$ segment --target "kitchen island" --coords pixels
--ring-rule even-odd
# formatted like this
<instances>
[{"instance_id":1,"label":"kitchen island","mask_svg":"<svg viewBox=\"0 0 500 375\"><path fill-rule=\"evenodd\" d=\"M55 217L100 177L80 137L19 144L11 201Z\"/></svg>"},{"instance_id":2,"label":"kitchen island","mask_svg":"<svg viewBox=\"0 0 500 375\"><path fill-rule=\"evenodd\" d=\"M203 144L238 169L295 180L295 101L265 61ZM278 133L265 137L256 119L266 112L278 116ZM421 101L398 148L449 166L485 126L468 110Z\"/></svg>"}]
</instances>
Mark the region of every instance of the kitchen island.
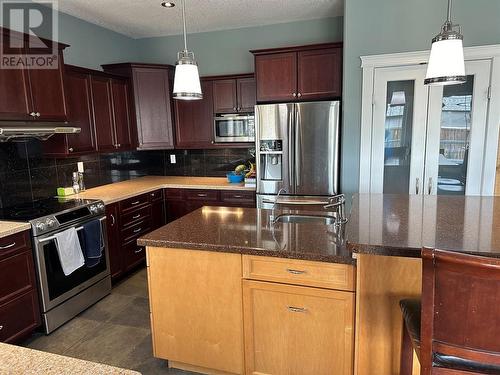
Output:
<instances>
[{"instance_id":1,"label":"kitchen island","mask_svg":"<svg viewBox=\"0 0 500 375\"><path fill-rule=\"evenodd\" d=\"M260 373L270 374L281 373L293 368L295 373L336 374L398 374L402 320L398 304L400 299L419 296L421 292L421 269L420 248L426 246L496 257L500 256L500 199L488 197L451 197L362 194L355 196L350 205L350 220L343 230L336 231L335 226L317 223L271 223L271 210L216 207L204 207L141 238L138 243L147 247L153 335L155 355L173 361L172 366L212 373Z\"/></svg>"},{"instance_id":2,"label":"kitchen island","mask_svg":"<svg viewBox=\"0 0 500 375\"><path fill-rule=\"evenodd\" d=\"M169 360L169 366L206 373L228 374L259 373L280 374L291 370L301 373L352 375L353 367L355 279L355 262L350 253L340 241L334 225L272 223L270 210L218 207L204 207L139 239L138 244L147 247L148 276L154 356ZM289 339L283 340L283 332L289 332Z\"/></svg>"}]
</instances>

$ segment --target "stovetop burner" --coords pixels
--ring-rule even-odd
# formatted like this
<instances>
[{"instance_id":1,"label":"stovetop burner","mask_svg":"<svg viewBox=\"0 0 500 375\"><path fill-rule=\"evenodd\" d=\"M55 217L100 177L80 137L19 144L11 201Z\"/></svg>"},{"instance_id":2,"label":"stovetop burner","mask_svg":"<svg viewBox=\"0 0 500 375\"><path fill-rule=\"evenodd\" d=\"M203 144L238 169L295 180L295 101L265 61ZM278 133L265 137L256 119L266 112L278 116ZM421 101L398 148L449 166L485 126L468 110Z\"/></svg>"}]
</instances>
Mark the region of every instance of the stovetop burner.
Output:
<instances>
[{"instance_id":1,"label":"stovetop burner","mask_svg":"<svg viewBox=\"0 0 500 375\"><path fill-rule=\"evenodd\" d=\"M49 215L51 215L97 202L97 200L81 199L55 198L48 198L40 200L18 204L0 209L0 220L21 221L28 221Z\"/></svg>"}]
</instances>

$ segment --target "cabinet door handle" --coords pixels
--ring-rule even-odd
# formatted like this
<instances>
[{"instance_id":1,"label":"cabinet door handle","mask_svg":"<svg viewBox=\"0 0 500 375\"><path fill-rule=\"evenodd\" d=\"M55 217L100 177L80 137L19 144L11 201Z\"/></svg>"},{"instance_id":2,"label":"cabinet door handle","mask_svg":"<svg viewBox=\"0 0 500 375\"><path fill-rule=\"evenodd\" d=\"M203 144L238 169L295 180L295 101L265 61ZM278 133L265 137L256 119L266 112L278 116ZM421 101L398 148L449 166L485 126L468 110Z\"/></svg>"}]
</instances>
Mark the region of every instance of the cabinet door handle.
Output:
<instances>
[{"instance_id":1,"label":"cabinet door handle","mask_svg":"<svg viewBox=\"0 0 500 375\"><path fill-rule=\"evenodd\" d=\"M36 115L38 117L40 117L41 116L40 112L37 112Z\"/></svg>"},{"instance_id":2,"label":"cabinet door handle","mask_svg":"<svg viewBox=\"0 0 500 375\"><path fill-rule=\"evenodd\" d=\"M136 250L135 249L134 253L137 254L142 252L143 250L143 248L140 248Z\"/></svg>"},{"instance_id":3,"label":"cabinet door handle","mask_svg":"<svg viewBox=\"0 0 500 375\"><path fill-rule=\"evenodd\" d=\"M3 250L11 248L15 246L16 244L16 242L12 242L14 243L8 244L10 245L0 246L0 250Z\"/></svg>"},{"instance_id":4,"label":"cabinet door handle","mask_svg":"<svg viewBox=\"0 0 500 375\"><path fill-rule=\"evenodd\" d=\"M134 215L132 218L132 219L136 219L141 217L141 214L136 214L138 215Z\"/></svg>"},{"instance_id":5,"label":"cabinet door handle","mask_svg":"<svg viewBox=\"0 0 500 375\"><path fill-rule=\"evenodd\" d=\"M207 194L198 193L197 196L200 197L207 197Z\"/></svg>"},{"instance_id":6,"label":"cabinet door handle","mask_svg":"<svg viewBox=\"0 0 500 375\"><path fill-rule=\"evenodd\" d=\"M234 198L244 198L240 195L234 195Z\"/></svg>"},{"instance_id":7,"label":"cabinet door handle","mask_svg":"<svg viewBox=\"0 0 500 375\"><path fill-rule=\"evenodd\" d=\"M304 270L300 270L287 268L286 271L289 273L296 275L304 274L307 272Z\"/></svg>"},{"instance_id":8,"label":"cabinet door handle","mask_svg":"<svg viewBox=\"0 0 500 375\"><path fill-rule=\"evenodd\" d=\"M293 97L296 97L297 95L294 91L292 94Z\"/></svg>"},{"instance_id":9,"label":"cabinet door handle","mask_svg":"<svg viewBox=\"0 0 500 375\"><path fill-rule=\"evenodd\" d=\"M69 152L73 152L75 150L73 148L69 148L68 150Z\"/></svg>"},{"instance_id":10,"label":"cabinet door handle","mask_svg":"<svg viewBox=\"0 0 500 375\"><path fill-rule=\"evenodd\" d=\"M130 204L132 205L136 205L140 203L139 199L138 201L135 201Z\"/></svg>"},{"instance_id":11,"label":"cabinet door handle","mask_svg":"<svg viewBox=\"0 0 500 375\"><path fill-rule=\"evenodd\" d=\"M0 330L2 330L4 326L2 325L0 325Z\"/></svg>"},{"instance_id":12,"label":"cabinet door handle","mask_svg":"<svg viewBox=\"0 0 500 375\"><path fill-rule=\"evenodd\" d=\"M299 92L297 95L298 98L299 96L299 98L303 95Z\"/></svg>"},{"instance_id":13,"label":"cabinet door handle","mask_svg":"<svg viewBox=\"0 0 500 375\"><path fill-rule=\"evenodd\" d=\"M417 196L419 193L419 185L420 181L419 178L416 178L416 191L415 189Z\"/></svg>"},{"instance_id":14,"label":"cabinet door handle","mask_svg":"<svg viewBox=\"0 0 500 375\"><path fill-rule=\"evenodd\" d=\"M31 112L29 115L32 117L36 117L36 113L35 112Z\"/></svg>"},{"instance_id":15,"label":"cabinet door handle","mask_svg":"<svg viewBox=\"0 0 500 375\"><path fill-rule=\"evenodd\" d=\"M287 309L292 312L297 313L306 313L307 311L307 309L302 307L288 306L287 305Z\"/></svg>"},{"instance_id":16,"label":"cabinet door handle","mask_svg":"<svg viewBox=\"0 0 500 375\"><path fill-rule=\"evenodd\" d=\"M133 233L139 233L142 229L143 228L138 228L134 230Z\"/></svg>"},{"instance_id":17,"label":"cabinet door handle","mask_svg":"<svg viewBox=\"0 0 500 375\"><path fill-rule=\"evenodd\" d=\"M117 148L120 148L121 146L121 144L117 144Z\"/></svg>"},{"instance_id":18,"label":"cabinet door handle","mask_svg":"<svg viewBox=\"0 0 500 375\"><path fill-rule=\"evenodd\" d=\"M237 109L237 107L233 107L233 110L236 111Z\"/></svg>"},{"instance_id":19,"label":"cabinet door handle","mask_svg":"<svg viewBox=\"0 0 500 375\"><path fill-rule=\"evenodd\" d=\"M433 184L432 177L430 177L428 183L428 194L431 195L432 191Z\"/></svg>"},{"instance_id":20,"label":"cabinet door handle","mask_svg":"<svg viewBox=\"0 0 500 375\"><path fill-rule=\"evenodd\" d=\"M110 214L110 216L112 220L111 226L114 226L116 222L115 216L112 214Z\"/></svg>"}]
</instances>

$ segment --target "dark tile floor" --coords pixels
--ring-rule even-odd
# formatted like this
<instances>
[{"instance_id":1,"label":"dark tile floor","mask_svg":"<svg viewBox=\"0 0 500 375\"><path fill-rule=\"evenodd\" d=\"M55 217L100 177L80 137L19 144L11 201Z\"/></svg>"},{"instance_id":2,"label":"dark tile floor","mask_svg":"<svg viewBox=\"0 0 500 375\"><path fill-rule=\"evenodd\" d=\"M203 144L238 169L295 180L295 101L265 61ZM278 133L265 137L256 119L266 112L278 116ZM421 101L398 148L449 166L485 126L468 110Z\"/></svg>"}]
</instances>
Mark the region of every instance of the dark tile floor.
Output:
<instances>
[{"instance_id":1,"label":"dark tile floor","mask_svg":"<svg viewBox=\"0 0 500 375\"><path fill-rule=\"evenodd\" d=\"M167 368L167 362L153 357L152 350L147 285L147 275L146 270L142 269L114 287L111 294L70 321L48 336L40 333L36 333L22 345L35 349L139 371L144 374L186 375L194 373Z\"/></svg>"}]
</instances>

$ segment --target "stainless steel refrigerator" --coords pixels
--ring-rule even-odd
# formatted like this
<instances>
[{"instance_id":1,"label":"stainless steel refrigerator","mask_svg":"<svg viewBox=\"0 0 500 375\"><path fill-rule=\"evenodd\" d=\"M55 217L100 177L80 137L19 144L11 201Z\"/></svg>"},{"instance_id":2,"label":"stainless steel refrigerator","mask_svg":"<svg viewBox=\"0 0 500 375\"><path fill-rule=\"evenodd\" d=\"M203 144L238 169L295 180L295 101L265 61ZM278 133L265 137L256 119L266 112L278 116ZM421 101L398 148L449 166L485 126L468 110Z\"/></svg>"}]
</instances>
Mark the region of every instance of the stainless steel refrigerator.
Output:
<instances>
[{"instance_id":1,"label":"stainless steel refrigerator","mask_svg":"<svg viewBox=\"0 0 500 375\"><path fill-rule=\"evenodd\" d=\"M256 132L257 194L257 207L262 208L271 208L278 194L280 204L301 204L320 205L327 202L327 198L339 192L339 114L340 104L337 100L323 102L292 103L257 105L255 110Z\"/></svg>"}]
</instances>

